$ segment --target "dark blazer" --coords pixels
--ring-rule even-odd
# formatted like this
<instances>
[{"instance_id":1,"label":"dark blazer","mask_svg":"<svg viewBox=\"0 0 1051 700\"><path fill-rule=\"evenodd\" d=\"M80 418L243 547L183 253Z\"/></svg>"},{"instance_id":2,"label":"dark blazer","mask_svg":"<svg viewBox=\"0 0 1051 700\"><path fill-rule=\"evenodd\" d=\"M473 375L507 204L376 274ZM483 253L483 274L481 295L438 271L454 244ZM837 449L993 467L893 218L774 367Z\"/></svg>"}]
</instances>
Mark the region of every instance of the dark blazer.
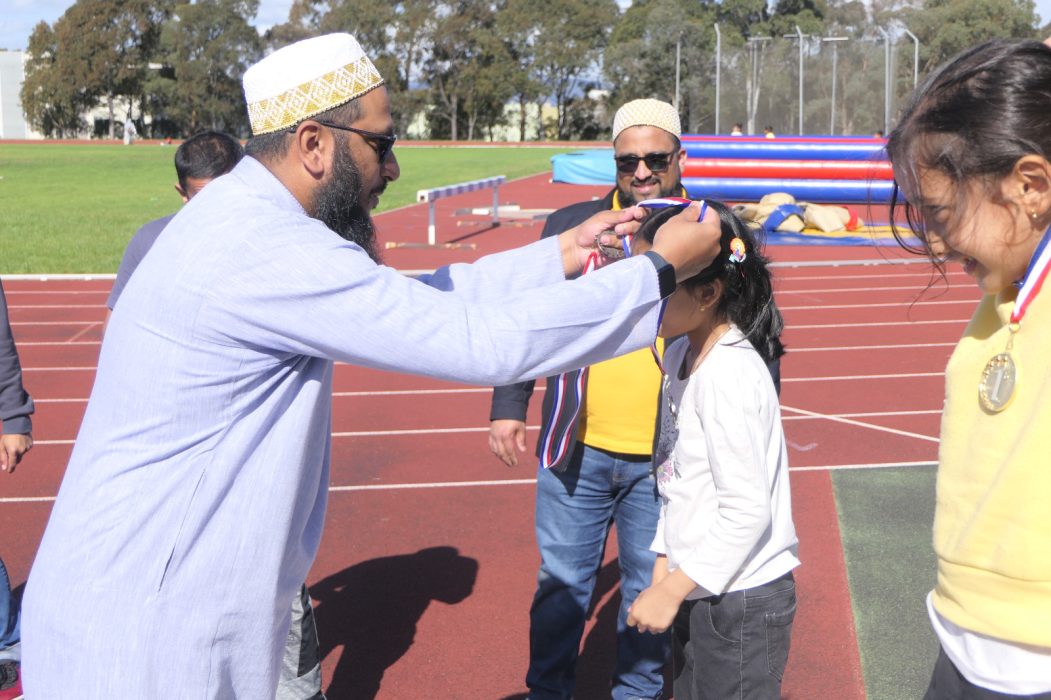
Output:
<instances>
[{"instance_id":1,"label":"dark blazer","mask_svg":"<svg viewBox=\"0 0 1051 700\"><path fill-rule=\"evenodd\" d=\"M9 323L7 305L2 285L0 285L0 417L4 433L15 434L30 434L32 430L31 415L34 411L34 404L32 399L23 387L21 366Z\"/></svg>"},{"instance_id":2,"label":"dark blazer","mask_svg":"<svg viewBox=\"0 0 1051 700\"><path fill-rule=\"evenodd\" d=\"M541 430L537 445L537 455L543 465L562 470L575 445L579 420L579 401L586 389L587 367L547 378L547 389L543 401ZM535 386L534 380L494 388L489 420L509 419L525 421L529 402ZM601 199L573 204L553 212L546 221L541 238L557 235L583 222L598 212L613 209L614 188ZM581 389L579 394L570 388L579 382ZM551 447L543 455L545 442Z\"/></svg>"},{"instance_id":3,"label":"dark blazer","mask_svg":"<svg viewBox=\"0 0 1051 700\"><path fill-rule=\"evenodd\" d=\"M576 445L579 421L579 404L586 391L587 367L548 378L542 409L541 429L536 448L536 454L542 466L560 470L564 468ZM494 388L489 420L507 419L525 421L529 402L535 386L534 380ZM540 238L556 235L583 222L596 213L613 208L614 189L601 199L573 204L553 212L546 222ZM780 359L767 362L778 394L780 393ZM579 384L579 393L575 388Z\"/></svg>"}]
</instances>

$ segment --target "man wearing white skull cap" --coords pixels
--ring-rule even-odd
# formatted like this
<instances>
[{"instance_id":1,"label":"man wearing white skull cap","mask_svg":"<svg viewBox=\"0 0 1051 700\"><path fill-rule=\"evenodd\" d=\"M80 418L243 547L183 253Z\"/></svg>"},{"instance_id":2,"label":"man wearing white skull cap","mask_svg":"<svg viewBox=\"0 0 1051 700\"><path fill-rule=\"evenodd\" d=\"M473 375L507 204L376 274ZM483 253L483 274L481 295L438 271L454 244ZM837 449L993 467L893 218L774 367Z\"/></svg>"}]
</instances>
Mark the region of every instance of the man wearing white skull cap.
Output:
<instances>
[{"instance_id":1,"label":"man wearing white skull cap","mask_svg":"<svg viewBox=\"0 0 1051 700\"><path fill-rule=\"evenodd\" d=\"M307 575L321 537L329 477L333 361L484 385L503 384L573 368L647 345L654 340L662 301L680 279L697 274L716 254L720 226L712 213L699 223L696 205L661 229L652 256L632 258L579 275L598 238L606 243L633 228L638 210L601 214L556 237L412 280L379 263L370 214L386 184L399 176L389 99L378 72L350 34L311 38L275 52L247 70L243 80L253 133L242 161L179 211L129 282L107 328L92 395L28 583L23 608L24 691L33 700L115 698L273 698L289 622L289 603Z\"/></svg>"}]
</instances>

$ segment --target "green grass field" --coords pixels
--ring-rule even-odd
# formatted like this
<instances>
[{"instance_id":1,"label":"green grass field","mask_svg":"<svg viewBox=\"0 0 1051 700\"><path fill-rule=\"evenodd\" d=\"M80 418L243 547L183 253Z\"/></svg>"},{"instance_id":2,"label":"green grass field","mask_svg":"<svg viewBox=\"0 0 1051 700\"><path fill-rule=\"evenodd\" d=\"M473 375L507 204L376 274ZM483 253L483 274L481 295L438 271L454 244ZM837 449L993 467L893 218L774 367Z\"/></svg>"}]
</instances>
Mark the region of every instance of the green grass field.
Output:
<instances>
[{"instance_id":1,"label":"green grass field","mask_svg":"<svg viewBox=\"0 0 1051 700\"><path fill-rule=\"evenodd\" d=\"M935 583L936 561L931 542L935 492L935 468L931 466L834 472L833 479L867 696L873 700L910 700L923 697L938 651L938 643L928 620L924 599Z\"/></svg>"},{"instance_id":2,"label":"green grass field","mask_svg":"<svg viewBox=\"0 0 1051 700\"><path fill-rule=\"evenodd\" d=\"M175 190L174 147L142 144L127 148L109 144L0 144L0 273L115 273L127 241L144 222L174 212L182 203ZM497 175L513 179L550 170L550 157L573 149L541 148L477 148L400 147L396 150L403 176L386 190L377 212L414 203L416 190Z\"/></svg>"}]
</instances>

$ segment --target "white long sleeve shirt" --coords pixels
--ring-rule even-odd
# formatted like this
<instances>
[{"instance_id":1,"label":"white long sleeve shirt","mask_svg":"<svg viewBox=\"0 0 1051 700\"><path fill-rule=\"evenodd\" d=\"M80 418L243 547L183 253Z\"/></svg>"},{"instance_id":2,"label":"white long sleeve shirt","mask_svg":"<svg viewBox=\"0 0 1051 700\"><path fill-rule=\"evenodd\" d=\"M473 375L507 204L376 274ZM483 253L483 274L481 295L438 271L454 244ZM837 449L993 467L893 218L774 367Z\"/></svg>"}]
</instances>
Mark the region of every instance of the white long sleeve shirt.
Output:
<instances>
[{"instance_id":1,"label":"white long sleeve shirt","mask_svg":"<svg viewBox=\"0 0 1051 700\"><path fill-rule=\"evenodd\" d=\"M492 386L565 371L646 346L655 337L660 296L654 265L646 258L627 259L570 282L564 275L558 240L553 238L414 280L373 262L364 251L310 218L283 185L259 162L248 156L229 174L214 181L175 216L131 278L110 321L86 413L27 586L22 621L24 687L34 700L125 698L204 699L213 698L273 699L292 598L306 577L320 541L329 481L333 361Z\"/></svg>"},{"instance_id":2,"label":"white long sleeve shirt","mask_svg":"<svg viewBox=\"0 0 1051 700\"><path fill-rule=\"evenodd\" d=\"M666 555L670 570L680 569L699 586L687 599L751 588L776 579L798 565L797 540L791 514L787 453L776 391L766 365L737 327L731 327L691 375L683 376L683 361L689 345L686 337L673 342L665 351L660 435L656 457L658 486L663 502L653 550Z\"/></svg>"}]
</instances>

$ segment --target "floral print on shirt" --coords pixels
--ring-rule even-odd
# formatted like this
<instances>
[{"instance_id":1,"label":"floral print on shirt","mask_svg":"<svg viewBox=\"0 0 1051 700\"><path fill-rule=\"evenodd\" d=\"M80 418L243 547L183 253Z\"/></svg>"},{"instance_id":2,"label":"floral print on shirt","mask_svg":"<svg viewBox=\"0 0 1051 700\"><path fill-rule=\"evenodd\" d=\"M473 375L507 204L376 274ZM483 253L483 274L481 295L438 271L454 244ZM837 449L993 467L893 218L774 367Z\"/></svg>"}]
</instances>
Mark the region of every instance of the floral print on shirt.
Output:
<instances>
[{"instance_id":1,"label":"floral print on shirt","mask_svg":"<svg viewBox=\"0 0 1051 700\"><path fill-rule=\"evenodd\" d=\"M656 453L656 478L659 486L666 484L674 477L676 473L673 450L678 438L678 407L672 394L670 379L666 374L663 379L663 389L662 393L664 400L661 409L661 421Z\"/></svg>"}]
</instances>

